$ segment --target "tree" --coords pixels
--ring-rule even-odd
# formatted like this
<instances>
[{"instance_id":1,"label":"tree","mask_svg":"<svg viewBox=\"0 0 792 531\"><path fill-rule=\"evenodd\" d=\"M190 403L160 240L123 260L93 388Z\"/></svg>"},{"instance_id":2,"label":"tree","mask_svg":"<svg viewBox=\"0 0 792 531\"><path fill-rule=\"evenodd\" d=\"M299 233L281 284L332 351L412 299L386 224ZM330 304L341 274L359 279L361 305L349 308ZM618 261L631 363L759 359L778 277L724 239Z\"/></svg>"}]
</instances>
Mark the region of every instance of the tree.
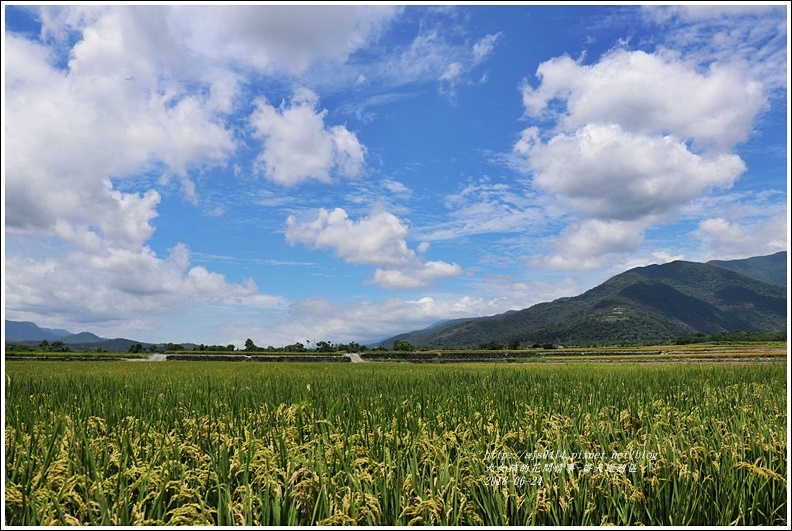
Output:
<instances>
[{"instance_id":1,"label":"tree","mask_svg":"<svg viewBox=\"0 0 792 531\"><path fill-rule=\"evenodd\" d=\"M503 350L503 345L494 340L487 343L481 343L479 346L479 350Z\"/></svg>"},{"instance_id":2,"label":"tree","mask_svg":"<svg viewBox=\"0 0 792 531\"><path fill-rule=\"evenodd\" d=\"M409 341L405 340L398 340L394 342L393 349L397 351L405 351L410 352L414 350L414 348Z\"/></svg>"},{"instance_id":3,"label":"tree","mask_svg":"<svg viewBox=\"0 0 792 531\"><path fill-rule=\"evenodd\" d=\"M248 338L245 343L245 350L248 351L254 351L258 349L252 340L253 339Z\"/></svg>"},{"instance_id":4,"label":"tree","mask_svg":"<svg viewBox=\"0 0 792 531\"><path fill-rule=\"evenodd\" d=\"M137 354L138 353L142 352L144 349L141 343L136 343L138 344L131 345L129 349L129 353Z\"/></svg>"},{"instance_id":5,"label":"tree","mask_svg":"<svg viewBox=\"0 0 792 531\"><path fill-rule=\"evenodd\" d=\"M40 350L45 351L50 351L51 349L48 341L47 340L43 340L39 345Z\"/></svg>"},{"instance_id":6,"label":"tree","mask_svg":"<svg viewBox=\"0 0 792 531\"><path fill-rule=\"evenodd\" d=\"M307 351L303 343L298 342L294 344L286 345L283 349L284 351L289 352L303 352Z\"/></svg>"},{"instance_id":7,"label":"tree","mask_svg":"<svg viewBox=\"0 0 792 531\"><path fill-rule=\"evenodd\" d=\"M324 341L320 341L316 343L316 351L321 352L330 352L334 351L334 349L331 343Z\"/></svg>"},{"instance_id":8,"label":"tree","mask_svg":"<svg viewBox=\"0 0 792 531\"><path fill-rule=\"evenodd\" d=\"M361 351L361 345L358 343L353 341L348 344L344 350L351 353L356 353ZM340 345L339 348L341 348Z\"/></svg>"},{"instance_id":9,"label":"tree","mask_svg":"<svg viewBox=\"0 0 792 531\"><path fill-rule=\"evenodd\" d=\"M226 350L229 351L234 351L235 349L235 345L233 344L229 344L226 346Z\"/></svg>"}]
</instances>

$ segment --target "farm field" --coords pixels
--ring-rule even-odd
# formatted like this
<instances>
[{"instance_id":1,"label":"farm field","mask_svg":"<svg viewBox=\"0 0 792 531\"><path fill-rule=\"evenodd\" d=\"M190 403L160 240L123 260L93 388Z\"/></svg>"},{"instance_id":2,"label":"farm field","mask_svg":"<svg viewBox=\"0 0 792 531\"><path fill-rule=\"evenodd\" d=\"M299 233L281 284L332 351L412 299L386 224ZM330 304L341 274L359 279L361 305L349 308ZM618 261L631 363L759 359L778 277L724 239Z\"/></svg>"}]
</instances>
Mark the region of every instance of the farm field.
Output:
<instances>
[{"instance_id":1,"label":"farm field","mask_svg":"<svg viewBox=\"0 0 792 531\"><path fill-rule=\"evenodd\" d=\"M782 362L761 363L561 364L247 363L189 362L130 363L17 361L5 363L5 525L93 524L98 525L557 525L787 525L787 365Z\"/></svg>"}]
</instances>

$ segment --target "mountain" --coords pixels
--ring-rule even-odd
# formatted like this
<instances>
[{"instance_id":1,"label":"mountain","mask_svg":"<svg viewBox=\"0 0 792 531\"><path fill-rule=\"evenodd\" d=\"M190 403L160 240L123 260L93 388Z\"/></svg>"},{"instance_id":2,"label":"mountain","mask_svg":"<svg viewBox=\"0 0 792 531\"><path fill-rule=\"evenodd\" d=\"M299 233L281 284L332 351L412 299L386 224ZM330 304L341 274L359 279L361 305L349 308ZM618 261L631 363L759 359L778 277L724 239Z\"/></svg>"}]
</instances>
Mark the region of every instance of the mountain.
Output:
<instances>
[{"instance_id":1,"label":"mountain","mask_svg":"<svg viewBox=\"0 0 792 531\"><path fill-rule=\"evenodd\" d=\"M708 264L732 270L760 281L786 286L788 277L787 266L787 251L782 251L771 255L729 261L713 260L706 263Z\"/></svg>"},{"instance_id":2,"label":"mountain","mask_svg":"<svg viewBox=\"0 0 792 531\"><path fill-rule=\"evenodd\" d=\"M40 342L45 340L49 342L59 341L74 351L87 351L99 348L106 351L117 352L127 352L131 346L140 342L145 348L152 344L123 338L109 339L103 338L89 332L84 332L73 334L64 330L42 328L31 322L21 322L5 320L6 343L21 343L36 347Z\"/></svg>"},{"instance_id":3,"label":"mountain","mask_svg":"<svg viewBox=\"0 0 792 531\"><path fill-rule=\"evenodd\" d=\"M101 343L107 340L89 332L80 332L82 333L68 335L60 338L63 343L69 345L75 344L96 343Z\"/></svg>"},{"instance_id":4,"label":"mountain","mask_svg":"<svg viewBox=\"0 0 792 531\"><path fill-rule=\"evenodd\" d=\"M6 343L17 343L35 347L45 340L51 343L58 340L73 351L93 351L100 349L109 352L128 352L130 347L140 343L145 349L156 344L122 338L109 339L100 337L90 332L84 332L73 334L65 330L50 329L38 327L35 323L10 321L5 320ZM190 343L181 343L186 350L191 350L199 345Z\"/></svg>"},{"instance_id":5,"label":"mountain","mask_svg":"<svg viewBox=\"0 0 792 531\"><path fill-rule=\"evenodd\" d=\"M526 309L493 316L450 322L386 339L381 343L388 347L396 340L407 340L416 347L439 348L474 348L483 343L496 342L505 346L517 341L523 346L548 343L573 345L663 342L698 333L712 334L723 331L772 331L785 329L787 321L786 287L761 281L720 265L681 261L669 263L636 268L618 275L578 296L535 305Z\"/></svg>"},{"instance_id":6,"label":"mountain","mask_svg":"<svg viewBox=\"0 0 792 531\"><path fill-rule=\"evenodd\" d=\"M39 341L48 340L48 341L60 339L71 334L65 330L41 328L32 322L21 322L5 320L5 332L7 341L17 341L32 340Z\"/></svg>"},{"instance_id":7,"label":"mountain","mask_svg":"<svg viewBox=\"0 0 792 531\"><path fill-rule=\"evenodd\" d=\"M66 330L62 329L58 329L44 328L43 327L40 329L54 334L58 337L61 337L71 335L72 333Z\"/></svg>"}]
</instances>

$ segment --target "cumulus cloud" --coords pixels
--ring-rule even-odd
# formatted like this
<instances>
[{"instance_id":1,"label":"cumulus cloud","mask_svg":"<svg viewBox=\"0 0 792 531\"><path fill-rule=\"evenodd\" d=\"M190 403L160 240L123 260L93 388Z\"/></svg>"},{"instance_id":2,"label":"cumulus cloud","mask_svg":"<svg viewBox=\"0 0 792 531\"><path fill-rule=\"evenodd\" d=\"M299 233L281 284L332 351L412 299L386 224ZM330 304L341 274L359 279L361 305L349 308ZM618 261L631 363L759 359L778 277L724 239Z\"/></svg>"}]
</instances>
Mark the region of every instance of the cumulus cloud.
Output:
<instances>
[{"instance_id":1,"label":"cumulus cloud","mask_svg":"<svg viewBox=\"0 0 792 531\"><path fill-rule=\"evenodd\" d=\"M7 219L11 230L49 227L58 219L116 205L106 192L105 181L152 170L180 180L189 199L196 200L194 186L188 174L198 168L225 163L237 146L225 115L233 110L241 81L240 69L251 68L264 72L299 71L320 60L340 60L374 40L401 8L392 6L240 6L230 9L217 6L43 6L38 9L42 21L41 42L8 32L5 43L7 150L7 187L16 200L8 204ZM348 176L359 174L366 150L343 126L326 130L338 173Z\"/></svg>"},{"instance_id":2,"label":"cumulus cloud","mask_svg":"<svg viewBox=\"0 0 792 531\"><path fill-rule=\"evenodd\" d=\"M395 216L389 212L379 211L359 221L350 220L345 209L337 208L331 211L321 209L314 220L298 222L296 216L290 216L287 220L286 241L292 245L299 243L306 244L315 249L329 248L335 250L337 256L346 262L356 264L394 265L406 263L412 256L404 239L409 229Z\"/></svg>"},{"instance_id":3,"label":"cumulus cloud","mask_svg":"<svg viewBox=\"0 0 792 531\"><path fill-rule=\"evenodd\" d=\"M176 241L169 256L160 258L149 246L161 199L160 189L176 179L189 201L199 201L194 175L227 164L242 138L231 116L240 106L244 79L252 73L286 76L305 71L318 61L338 62L375 40L401 8L396 6L246 6L230 8L215 6L36 6L42 27L39 37L6 31L4 46L5 193L6 234L14 239L13 251L6 263L6 310L17 316L64 325L88 318L98 325L110 319L131 324L133 314L166 312L237 297L260 297L253 282L234 283L201 266L191 266L187 249ZM323 126L324 113L312 111L316 96L299 91L295 97L309 123L294 134L318 132L320 149L329 145L330 165L326 167L343 176L360 175L366 152L353 133L341 126ZM291 154L282 114L267 138L275 138L275 176L296 179L299 171L285 169ZM57 259L30 258L20 250L41 247L57 250ZM322 160L313 166L322 179Z\"/></svg>"},{"instance_id":4,"label":"cumulus cloud","mask_svg":"<svg viewBox=\"0 0 792 531\"><path fill-rule=\"evenodd\" d=\"M119 22L127 25L128 31L134 31L141 40L136 44L148 52L159 52L163 60L174 66L181 60L191 57L204 64L222 64L253 69L267 73L279 71L300 73L319 60L344 61L352 53L377 39L389 22L404 9L398 6L261 5L217 6L173 6L98 7L90 6L49 6L40 8L43 37L64 41L71 32L83 32L103 17L119 15ZM190 62L185 62L181 68L190 68Z\"/></svg>"},{"instance_id":5,"label":"cumulus cloud","mask_svg":"<svg viewBox=\"0 0 792 531\"><path fill-rule=\"evenodd\" d=\"M767 89L738 63L711 63L703 67L678 54L662 51L654 53L616 49L604 55L597 63L586 65L567 56L552 58L537 68L538 87L525 82L521 87L527 117L555 125L552 129L526 128L512 149L520 167L532 174L535 189L548 193L578 218L551 243L555 253L544 260L550 265L569 268L598 267L614 255L637 251L647 227L674 219L681 207L712 191L729 189L746 170L745 162L732 150L750 137L756 116L768 107Z\"/></svg>"},{"instance_id":6,"label":"cumulus cloud","mask_svg":"<svg viewBox=\"0 0 792 531\"><path fill-rule=\"evenodd\" d=\"M604 267L613 262L614 257L626 253L632 253L638 250L644 236L645 223L632 221L589 219L567 226L558 237L549 241L548 244L553 253L547 256L532 261L533 265L564 270L580 270Z\"/></svg>"},{"instance_id":7,"label":"cumulus cloud","mask_svg":"<svg viewBox=\"0 0 792 531\"><path fill-rule=\"evenodd\" d=\"M223 162L235 147L231 135L204 106L203 96L169 92L157 81L124 81L127 75L146 74L149 65L134 64L109 72L83 64L84 49L109 48L107 62L118 59L112 56L113 46L105 42L95 42L99 37L88 35L76 47L70 71L59 70L52 62L54 58L45 47L13 35L6 35L7 53L15 59L7 64L6 116L7 138L6 180L7 192L16 199L7 204L7 226L12 230L48 229L58 220L86 222L100 212L108 219L118 217L109 213L124 203L116 201L107 185L109 177L125 177L148 165L161 164L171 174L185 176L189 169Z\"/></svg>"},{"instance_id":8,"label":"cumulus cloud","mask_svg":"<svg viewBox=\"0 0 792 531\"><path fill-rule=\"evenodd\" d=\"M439 261L429 261L423 262L413 259L401 268L377 268L371 282L387 289L404 289L409 290L422 288L432 285L435 280L445 278L457 276L463 273L460 265Z\"/></svg>"},{"instance_id":9,"label":"cumulus cloud","mask_svg":"<svg viewBox=\"0 0 792 531\"><path fill-rule=\"evenodd\" d=\"M713 64L700 73L695 66L670 54L651 54L641 51L628 51L619 49L606 55L598 63L591 65L579 64L567 56L552 59L541 64L535 73L542 83L536 88L525 82L521 87L524 105L529 116L539 116L553 99L563 99L567 108L559 120L559 129L573 131L588 124L615 123L628 132L647 135L670 134L678 138L691 141L700 148L715 147L724 151L747 139L757 113L766 106L767 100L760 82L746 77L744 70L736 66Z\"/></svg>"},{"instance_id":10,"label":"cumulus cloud","mask_svg":"<svg viewBox=\"0 0 792 531\"><path fill-rule=\"evenodd\" d=\"M414 289L430 285L435 280L459 275L463 272L459 265L438 261L423 261L408 247L405 238L410 230L394 214L380 210L358 221L351 220L344 209L337 208L331 211L321 209L314 220L300 221L293 215L287 218L286 241L291 245L302 243L314 249L332 249L339 258L348 263L373 265L378 266L371 282L387 289Z\"/></svg>"},{"instance_id":11,"label":"cumulus cloud","mask_svg":"<svg viewBox=\"0 0 792 531\"><path fill-rule=\"evenodd\" d=\"M718 153L699 155L691 152L685 144L671 136L649 136L625 131L617 124L588 124L570 134L559 134L545 143L538 140L538 131L534 128L525 131L514 150L529 157L534 174L534 183L539 187L558 196L560 201L586 216L615 220L632 220L668 211L695 198L704 191L717 187L729 188L745 169L745 164L737 155Z\"/></svg>"},{"instance_id":12,"label":"cumulus cloud","mask_svg":"<svg viewBox=\"0 0 792 531\"><path fill-rule=\"evenodd\" d=\"M750 221L732 221L722 218L709 218L701 221L691 235L703 244L702 260L719 259L735 259L772 254L781 251L788 250L788 226L786 214L779 214L768 218Z\"/></svg>"},{"instance_id":13,"label":"cumulus cloud","mask_svg":"<svg viewBox=\"0 0 792 531\"><path fill-rule=\"evenodd\" d=\"M242 63L263 71L279 68L301 73L315 62L321 60L343 61L354 51L376 40L389 21L404 9L398 6L318 5L305 6L295 5L288 6L269 5L265 6L237 6L233 9L217 6L175 7L173 21L182 26L191 48L209 57Z\"/></svg>"},{"instance_id":14,"label":"cumulus cloud","mask_svg":"<svg viewBox=\"0 0 792 531\"><path fill-rule=\"evenodd\" d=\"M63 322L83 320L95 323L126 321L147 313L149 318L179 309L186 301L199 302L215 302L253 294L258 290L252 279L240 284L228 282L224 276L190 264L189 251L186 246L178 244L165 259L158 258L148 247L133 249L107 247L100 251L92 248L90 252L71 250L59 256L39 259L17 256L6 258L5 283L15 289L6 290L5 307L16 315L46 314L48 319Z\"/></svg>"},{"instance_id":15,"label":"cumulus cloud","mask_svg":"<svg viewBox=\"0 0 792 531\"><path fill-rule=\"evenodd\" d=\"M356 177L361 173L365 160L366 149L358 140L356 135L342 126L326 127L324 120L328 111L317 111L318 97L310 90L303 88L296 91L289 105L284 102L277 109L261 97L255 101L256 108L250 118L255 137L263 141L263 150L257 160L265 176L280 185L294 185L309 179L330 182L332 169L346 177Z\"/></svg>"}]
</instances>

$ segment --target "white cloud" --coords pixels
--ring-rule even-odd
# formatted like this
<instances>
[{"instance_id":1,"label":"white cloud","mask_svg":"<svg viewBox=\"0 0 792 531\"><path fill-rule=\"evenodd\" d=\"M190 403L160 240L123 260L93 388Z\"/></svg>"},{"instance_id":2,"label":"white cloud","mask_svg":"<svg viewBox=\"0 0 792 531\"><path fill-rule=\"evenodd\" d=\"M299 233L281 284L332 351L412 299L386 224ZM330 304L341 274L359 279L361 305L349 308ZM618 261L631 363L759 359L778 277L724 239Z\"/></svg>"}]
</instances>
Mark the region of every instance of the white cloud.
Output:
<instances>
[{"instance_id":1,"label":"white cloud","mask_svg":"<svg viewBox=\"0 0 792 531\"><path fill-rule=\"evenodd\" d=\"M548 193L578 218L557 239L549 241L553 253L539 261L556 268L599 268L621 254L637 252L647 228L672 221L688 205L705 195L730 188L746 170L745 162L731 150L750 137L756 117L768 107L767 88L749 75L752 71L739 62L701 64L665 50L654 53L617 49L605 54L598 62L587 66L564 55L542 63L536 71L540 82L535 88L526 82L521 87L526 116L556 123L554 129L542 131L537 127L527 127L514 145L515 167L532 174L534 189Z\"/></svg>"},{"instance_id":2,"label":"white cloud","mask_svg":"<svg viewBox=\"0 0 792 531\"><path fill-rule=\"evenodd\" d=\"M510 305L506 301L458 295L424 296L413 299L395 298L382 301L342 304L323 298L304 299L293 303L286 313L264 327L259 324L260 320L251 315L249 325L228 327L227 332L230 336L239 338L233 342L241 345L247 337L251 337L257 345L264 346L270 345L277 346L307 341L329 341L335 343L357 342L381 340L393 335L424 328L440 320L486 315L490 315L521 306Z\"/></svg>"},{"instance_id":3,"label":"white cloud","mask_svg":"<svg viewBox=\"0 0 792 531\"><path fill-rule=\"evenodd\" d=\"M455 79L461 74L462 70L462 66L459 62L455 62L448 65L448 66L439 79L442 81L447 81L453 83Z\"/></svg>"},{"instance_id":4,"label":"white cloud","mask_svg":"<svg viewBox=\"0 0 792 531\"><path fill-rule=\"evenodd\" d=\"M14 315L45 314L48 319L62 322L89 321L97 324L133 320L144 314L148 320L181 310L187 300L191 306L207 302L216 302L255 294L257 287L251 279L242 284L229 283L224 276L190 264L189 250L181 244L174 248L166 259L160 259L149 248L131 249L108 247L100 251L89 249L90 253L71 249L62 255L39 259L16 256L6 258L5 283L15 288L6 290L5 308Z\"/></svg>"},{"instance_id":5,"label":"white cloud","mask_svg":"<svg viewBox=\"0 0 792 531\"><path fill-rule=\"evenodd\" d=\"M457 88L460 83L464 81L463 74L463 67L461 63L457 62L450 63L438 79L439 91L442 94L448 95L452 100L456 97Z\"/></svg>"},{"instance_id":6,"label":"white cloud","mask_svg":"<svg viewBox=\"0 0 792 531\"><path fill-rule=\"evenodd\" d=\"M192 49L210 58L236 62L264 71L283 69L297 73L304 71L316 61L327 60L342 62L353 52L377 40L384 27L404 8L398 6L316 5L260 5L227 7L209 6L173 8L172 22L177 23Z\"/></svg>"},{"instance_id":7,"label":"white cloud","mask_svg":"<svg viewBox=\"0 0 792 531\"><path fill-rule=\"evenodd\" d=\"M760 80L770 89L785 89L788 83L787 54L788 9L783 5L701 5L649 5L642 7L645 18L663 29L665 47L683 51L684 55L699 64L720 63L738 63L749 72L746 77Z\"/></svg>"},{"instance_id":8,"label":"white cloud","mask_svg":"<svg viewBox=\"0 0 792 531\"><path fill-rule=\"evenodd\" d=\"M473 47L473 54L474 62L479 63L493 51L496 42L501 36L503 32L499 32L496 34L489 34L477 41Z\"/></svg>"},{"instance_id":9,"label":"white cloud","mask_svg":"<svg viewBox=\"0 0 792 531\"><path fill-rule=\"evenodd\" d=\"M544 143L539 140L536 131L526 130L515 149L527 156L533 171L535 185L558 196L561 201L586 216L614 220L632 220L668 211L716 187L729 188L745 169L745 164L737 155L717 153L700 155L692 153L684 143L670 136L650 136L627 132L617 125L591 125L585 126L571 134L561 134Z\"/></svg>"},{"instance_id":10,"label":"white cloud","mask_svg":"<svg viewBox=\"0 0 792 531\"><path fill-rule=\"evenodd\" d=\"M436 20L423 20L417 35L408 45L395 47L384 54L384 60L370 66L365 75L367 79L390 89L390 94L396 94L385 99L370 97L360 105L367 107L387 103L396 98L402 98L399 88L415 84L436 81L439 93L455 98L458 86L472 84L471 79L474 73L490 56L501 33L484 35L471 46L464 29L449 22L448 14L444 13ZM362 109L358 114L365 114ZM482 75L475 75L480 79Z\"/></svg>"},{"instance_id":11,"label":"white cloud","mask_svg":"<svg viewBox=\"0 0 792 531\"><path fill-rule=\"evenodd\" d=\"M420 262L412 259L405 267L399 269L393 268L378 268L375 272L372 282L387 289L418 289L431 285L435 280L462 275L463 270L458 264L451 264L441 261L432 261Z\"/></svg>"},{"instance_id":12,"label":"white cloud","mask_svg":"<svg viewBox=\"0 0 792 531\"><path fill-rule=\"evenodd\" d=\"M123 203L116 200L107 186L108 177L122 178L150 165L163 165L166 172L185 177L188 169L222 163L235 147L230 134L205 107L203 97L174 91L156 80L125 81L126 75L148 77L149 65L131 63L113 55L114 46L89 34L77 46L68 72L57 69L49 62L54 59L42 46L10 34L6 36L7 56L14 58L7 64L6 117L7 139L6 180L7 192L16 200L7 204L6 221L10 230L48 229L58 220L81 223L91 222L98 213L108 219L118 216L117 207ZM116 70L83 64L84 51L106 48L105 63L115 62Z\"/></svg>"},{"instance_id":13,"label":"white cloud","mask_svg":"<svg viewBox=\"0 0 792 531\"><path fill-rule=\"evenodd\" d=\"M581 222L568 226L559 237L548 243L554 254L532 261L537 265L563 270L587 269L604 267L614 261L614 256L637 251L643 240L645 225L642 221L634 222L614 220L587 219Z\"/></svg>"},{"instance_id":14,"label":"white cloud","mask_svg":"<svg viewBox=\"0 0 792 531\"><path fill-rule=\"evenodd\" d=\"M179 178L188 197L195 202L197 193L188 173L209 165L223 164L237 146L224 122L227 114L233 110L242 80L239 69L252 68L268 72L299 71L320 60L343 61L351 53L373 41L401 8L394 6L243 6L228 8L216 6L117 6L96 8L92 6L39 7L44 45L8 32L5 41L7 150L15 155L8 158L7 183L9 193L18 199L8 205L7 219L12 229L53 226L56 216L61 219L113 204L106 196L104 181L154 169ZM351 132L339 127L329 129L337 170L344 175L359 175L365 152Z\"/></svg>"},{"instance_id":15,"label":"white cloud","mask_svg":"<svg viewBox=\"0 0 792 531\"><path fill-rule=\"evenodd\" d=\"M412 194L412 190L402 183L391 179L383 179L380 184L384 188L388 190L391 194L406 197L410 197Z\"/></svg>"},{"instance_id":16,"label":"white cloud","mask_svg":"<svg viewBox=\"0 0 792 531\"><path fill-rule=\"evenodd\" d=\"M430 285L434 280L463 274L460 266L440 261L423 261L408 247L405 238L410 230L396 216L386 211L379 210L358 221L350 220L345 209L337 208L332 211L321 209L315 219L301 222L294 215L287 218L286 239L291 246L300 243L314 249L332 249L339 258L348 263L373 265L378 266L372 282L387 289L413 289Z\"/></svg>"},{"instance_id":17,"label":"white cloud","mask_svg":"<svg viewBox=\"0 0 792 531\"><path fill-rule=\"evenodd\" d=\"M697 5L660 5L644 6L645 10L658 21L663 22L676 18L685 22L712 21L736 16L749 15L762 15L770 13L777 9L772 6L757 4L735 5L712 5L701 4Z\"/></svg>"},{"instance_id":18,"label":"white cloud","mask_svg":"<svg viewBox=\"0 0 792 531\"><path fill-rule=\"evenodd\" d=\"M302 72L318 61L345 61L350 54L376 40L387 24L404 9L398 6L262 5L239 5L233 6L121 6L98 8L93 6L41 7L43 37L64 40L68 33L92 28L98 18L117 16L128 32L140 40L136 44L148 54L157 53L174 68L182 60L190 58L204 64L227 64L271 73L275 71ZM189 68L191 63L185 62L181 68Z\"/></svg>"},{"instance_id":19,"label":"white cloud","mask_svg":"<svg viewBox=\"0 0 792 531\"><path fill-rule=\"evenodd\" d=\"M478 234L507 233L530 233L543 229L548 221L546 209L548 203L526 189L511 184L494 182L488 176L465 183L458 192L445 196L444 205L449 212L450 221L420 228L421 237L429 241L450 240Z\"/></svg>"},{"instance_id":20,"label":"white cloud","mask_svg":"<svg viewBox=\"0 0 792 531\"><path fill-rule=\"evenodd\" d=\"M756 115L768 104L761 82L746 77L746 71L735 65L713 64L700 73L695 66L670 54L650 54L640 51L631 52L619 49L606 55L595 65L582 65L565 56L552 59L541 64L536 71L541 83L536 89L526 83L522 85L523 101L530 116L539 116L553 99L562 98L566 104L566 111L559 118L559 127L565 131L574 131L588 124L615 123L628 132L649 135L670 134L680 139L691 141L700 148L714 147L725 151L748 138Z\"/></svg>"},{"instance_id":21,"label":"white cloud","mask_svg":"<svg viewBox=\"0 0 792 531\"><path fill-rule=\"evenodd\" d=\"M346 177L356 177L361 173L365 160L366 149L358 140L355 134L351 132L342 126L335 126L330 130L334 146L335 164L339 169L342 175Z\"/></svg>"},{"instance_id":22,"label":"white cloud","mask_svg":"<svg viewBox=\"0 0 792 531\"><path fill-rule=\"evenodd\" d=\"M788 250L788 221L785 214L780 214L771 217L754 221L740 222L732 221L722 218L709 218L701 221L691 235L703 244L702 261L715 259L722 260L735 259L772 254L781 251Z\"/></svg>"},{"instance_id":23,"label":"white cloud","mask_svg":"<svg viewBox=\"0 0 792 531\"><path fill-rule=\"evenodd\" d=\"M233 341L240 346L248 336L258 345L279 346L307 340L312 342L322 340L338 343L372 341L380 340L394 335L425 328L441 320L499 314L506 311L523 309L538 303L579 294L581 290L580 280L568 277L556 282L546 282L538 280L520 280L510 277L488 277L484 278L470 278L465 280L471 287L469 294L426 292L413 298L393 298L377 301L341 303L323 298L302 299L291 304L283 315L275 315L265 326L261 324L261 312L252 308L247 310L241 305L234 310L235 323L226 327L226 337L239 338Z\"/></svg>"},{"instance_id":24,"label":"white cloud","mask_svg":"<svg viewBox=\"0 0 792 531\"><path fill-rule=\"evenodd\" d=\"M272 299L257 292L254 282L231 283L222 275L191 264L185 247L176 242L169 258L159 258L149 246L161 197L156 188L178 178L188 199L196 202L200 193L191 177L197 172L226 163L238 146L230 114L240 107L240 89L251 70L280 75L304 71L318 61L344 61L350 54L376 40L388 21L403 9L395 6L249 6L236 8L181 6L57 6L37 8L43 25L39 41L7 31L4 42L4 176L6 235L14 240L14 254L7 258L5 308L10 315L66 323L89 319L98 326L111 320L123 329L130 323L177 313L211 300L215 305L232 297ZM331 142L331 166L342 176L360 175L366 150L344 126L321 128L322 140ZM21 250L34 248L57 252L57 258L27 258Z\"/></svg>"},{"instance_id":25,"label":"white cloud","mask_svg":"<svg viewBox=\"0 0 792 531\"><path fill-rule=\"evenodd\" d=\"M348 263L357 264L396 265L403 264L411 259L412 255L404 239L409 229L395 216L389 212L379 211L359 221L350 220L345 209L337 208L332 211L321 209L314 220L299 223L294 215L287 218L286 240L291 246L301 242L315 249L329 248L335 250L337 256Z\"/></svg>"},{"instance_id":26,"label":"white cloud","mask_svg":"<svg viewBox=\"0 0 792 531\"><path fill-rule=\"evenodd\" d=\"M265 176L280 185L294 185L309 179L331 182L331 170L336 169L346 177L356 177L361 173L365 160L366 148L360 144L356 136L342 126L327 127L324 122L327 111L316 111L318 97L308 89L297 89L288 107L284 101L278 109L271 105L263 98L258 98L255 102L256 109L250 117L254 137L263 140L263 150L257 160Z\"/></svg>"},{"instance_id":27,"label":"white cloud","mask_svg":"<svg viewBox=\"0 0 792 531\"><path fill-rule=\"evenodd\" d=\"M438 78L439 90L441 94L446 94L452 99L456 97L458 85L471 84L470 76L474 68L486 58L492 51L501 33L496 34L490 34L478 40L470 50L463 48L459 51L450 46L442 55L455 59L447 64ZM480 83L486 82L486 73L480 77ZM430 40L432 47L437 45ZM433 38L438 34L434 33Z\"/></svg>"}]
</instances>

